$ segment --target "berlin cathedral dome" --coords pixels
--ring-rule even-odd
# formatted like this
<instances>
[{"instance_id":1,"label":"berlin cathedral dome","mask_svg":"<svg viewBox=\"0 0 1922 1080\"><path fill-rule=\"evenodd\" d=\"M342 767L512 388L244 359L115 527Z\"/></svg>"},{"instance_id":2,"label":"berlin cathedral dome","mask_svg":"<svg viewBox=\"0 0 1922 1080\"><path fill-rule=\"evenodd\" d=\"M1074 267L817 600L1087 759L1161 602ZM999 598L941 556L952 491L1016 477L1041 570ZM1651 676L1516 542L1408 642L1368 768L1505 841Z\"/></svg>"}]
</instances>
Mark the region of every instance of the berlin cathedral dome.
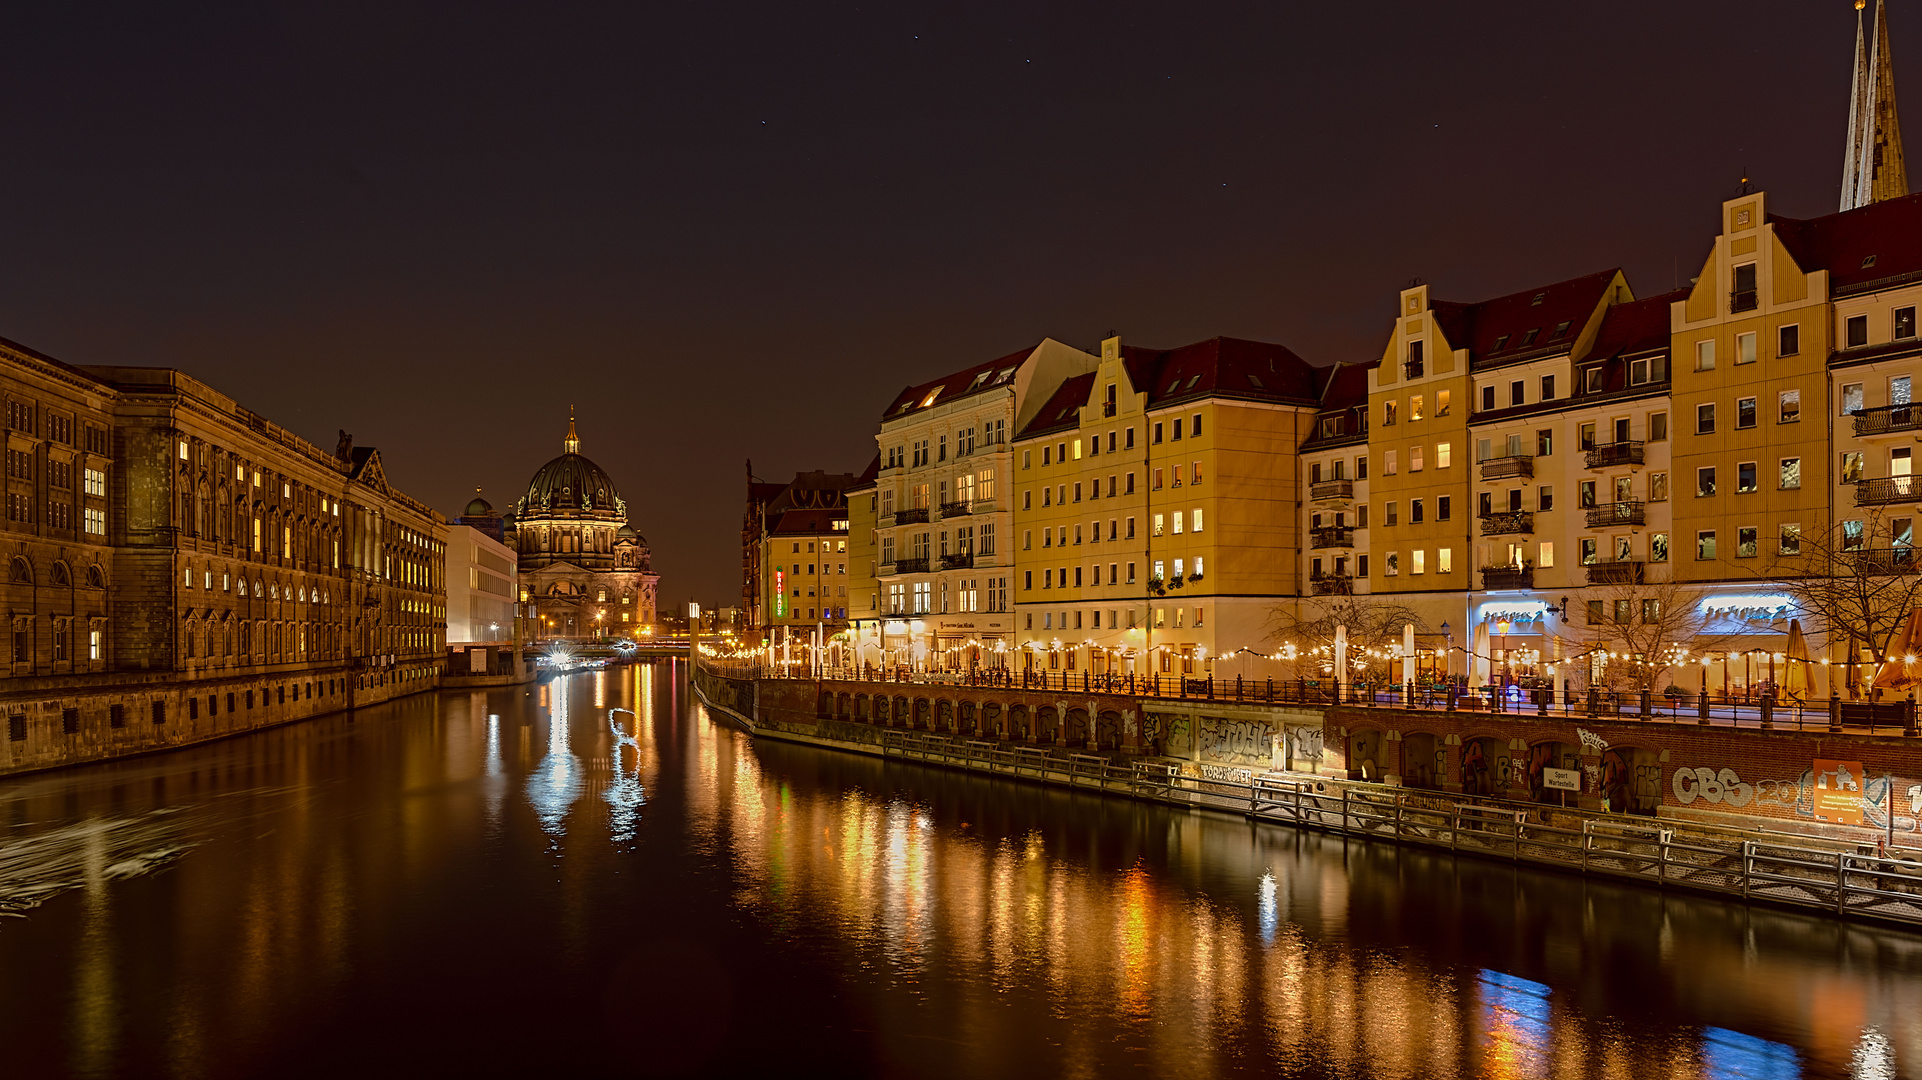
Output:
<instances>
[{"instance_id":1,"label":"berlin cathedral dome","mask_svg":"<svg viewBox=\"0 0 1922 1080\"><path fill-rule=\"evenodd\" d=\"M523 602L536 606L537 636L551 638L613 638L627 636L654 622L656 582L646 541L629 523L627 506L609 473L583 454L575 420L570 416L562 454L538 468L509 516L513 523L505 541L516 550Z\"/></svg>"}]
</instances>

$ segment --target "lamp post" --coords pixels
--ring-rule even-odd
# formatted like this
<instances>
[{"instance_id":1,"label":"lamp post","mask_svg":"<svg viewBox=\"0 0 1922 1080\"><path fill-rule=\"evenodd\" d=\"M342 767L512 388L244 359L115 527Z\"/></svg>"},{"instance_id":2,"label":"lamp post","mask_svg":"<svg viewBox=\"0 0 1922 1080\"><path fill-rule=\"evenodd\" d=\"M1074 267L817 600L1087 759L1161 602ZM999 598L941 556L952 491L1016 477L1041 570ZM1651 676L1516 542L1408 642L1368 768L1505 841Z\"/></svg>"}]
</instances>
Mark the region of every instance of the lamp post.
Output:
<instances>
[{"instance_id":1,"label":"lamp post","mask_svg":"<svg viewBox=\"0 0 1922 1080\"><path fill-rule=\"evenodd\" d=\"M1501 644L1500 648L1503 659L1503 668L1502 685L1506 686L1511 666L1509 657L1505 642L1506 635L1512 630L1512 623L1506 618L1497 620L1496 627Z\"/></svg>"}]
</instances>

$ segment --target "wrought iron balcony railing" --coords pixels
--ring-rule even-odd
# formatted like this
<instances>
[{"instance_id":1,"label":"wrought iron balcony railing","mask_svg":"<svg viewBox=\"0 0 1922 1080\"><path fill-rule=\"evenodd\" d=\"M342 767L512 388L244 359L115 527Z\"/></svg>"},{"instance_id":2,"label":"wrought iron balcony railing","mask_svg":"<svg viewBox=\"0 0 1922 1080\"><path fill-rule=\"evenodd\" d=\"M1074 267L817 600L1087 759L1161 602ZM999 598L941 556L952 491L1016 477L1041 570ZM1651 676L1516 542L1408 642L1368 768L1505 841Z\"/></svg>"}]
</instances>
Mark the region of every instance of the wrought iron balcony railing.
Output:
<instances>
[{"instance_id":1,"label":"wrought iron balcony railing","mask_svg":"<svg viewBox=\"0 0 1922 1080\"><path fill-rule=\"evenodd\" d=\"M1922 557L1917 556L1922 549L1906 546L1880 549L1867 549L1850 553L1857 574L1889 574L1912 573L1922 568Z\"/></svg>"},{"instance_id":2,"label":"wrought iron balcony railing","mask_svg":"<svg viewBox=\"0 0 1922 1080\"><path fill-rule=\"evenodd\" d=\"M1484 536L1490 536L1533 533L1533 513L1526 511L1507 511L1480 516L1480 533Z\"/></svg>"},{"instance_id":3,"label":"wrought iron balcony railing","mask_svg":"<svg viewBox=\"0 0 1922 1080\"><path fill-rule=\"evenodd\" d=\"M971 501L959 501L957 502L948 502L940 504L940 513L943 518L968 515L971 513Z\"/></svg>"},{"instance_id":4,"label":"wrought iron balcony railing","mask_svg":"<svg viewBox=\"0 0 1922 1080\"><path fill-rule=\"evenodd\" d=\"M927 523L929 519L929 510L924 507L897 511L894 515L891 524L898 525L920 523Z\"/></svg>"},{"instance_id":5,"label":"wrought iron balcony railing","mask_svg":"<svg viewBox=\"0 0 1922 1080\"><path fill-rule=\"evenodd\" d=\"M1922 428L1922 409L1912 404L1903 404L1854 411L1852 416L1854 434L1859 437L1911 432Z\"/></svg>"},{"instance_id":6,"label":"wrought iron balcony railing","mask_svg":"<svg viewBox=\"0 0 1922 1080\"><path fill-rule=\"evenodd\" d=\"M1533 474L1533 455L1513 455L1486 459L1481 462L1481 480L1486 481L1511 478L1531 478Z\"/></svg>"},{"instance_id":7,"label":"wrought iron balcony railing","mask_svg":"<svg viewBox=\"0 0 1922 1080\"><path fill-rule=\"evenodd\" d=\"M1311 547L1316 549L1333 548L1352 548L1354 544L1354 528L1345 526L1335 526L1311 529Z\"/></svg>"},{"instance_id":8,"label":"wrought iron balcony railing","mask_svg":"<svg viewBox=\"0 0 1922 1080\"><path fill-rule=\"evenodd\" d=\"M974 556L970 553L960 553L940 556L941 565L943 569L967 569L972 567Z\"/></svg>"},{"instance_id":9,"label":"wrought iron balcony railing","mask_svg":"<svg viewBox=\"0 0 1922 1080\"><path fill-rule=\"evenodd\" d=\"M1645 562L1637 560L1618 560L1614 561L1591 563L1586 568L1589 585L1643 584L1645 579Z\"/></svg>"},{"instance_id":10,"label":"wrought iron balcony railing","mask_svg":"<svg viewBox=\"0 0 1922 1080\"><path fill-rule=\"evenodd\" d=\"M1597 469L1626 465L1642 465L1645 460L1645 444L1641 441L1624 441L1595 445L1586 452L1586 468Z\"/></svg>"},{"instance_id":11,"label":"wrought iron balcony railing","mask_svg":"<svg viewBox=\"0 0 1922 1080\"><path fill-rule=\"evenodd\" d=\"M1641 526L1645 524L1645 503L1639 500L1630 500L1603 504L1586 509L1587 523L1588 528L1604 528L1614 526Z\"/></svg>"},{"instance_id":12,"label":"wrought iron balcony railing","mask_svg":"<svg viewBox=\"0 0 1922 1080\"><path fill-rule=\"evenodd\" d=\"M1922 500L1922 477L1907 475L1861 481L1855 485L1855 506L1865 506L1913 503Z\"/></svg>"},{"instance_id":13,"label":"wrought iron balcony railing","mask_svg":"<svg viewBox=\"0 0 1922 1080\"><path fill-rule=\"evenodd\" d=\"M1351 575L1341 574L1310 575L1311 592L1316 595L1352 595L1354 579Z\"/></svg>"},{"instance_id":14,"label":"wrought iron balcony railing","mask_svg":"<svg viewBox=\"0 0 1922 1080\"><path fill-rule=\"evenodd\" d=\"M926 556L915 558L898 558L893 565L893 574L899 574L924 573L929 571L929 560Z\"/></svg>"},{"instance_id":15,"label":"wrought iron balcony railing","mask_svg":"<svg viewBox=\"0 0 1922 1080\"><path fill-rule=\"evenodd\" d=\"M1534 568L1506 566L1485 568L1482 572L1485 590L1492 591L1501 590L1532 589Z\"/></svg>"}]
</instances>

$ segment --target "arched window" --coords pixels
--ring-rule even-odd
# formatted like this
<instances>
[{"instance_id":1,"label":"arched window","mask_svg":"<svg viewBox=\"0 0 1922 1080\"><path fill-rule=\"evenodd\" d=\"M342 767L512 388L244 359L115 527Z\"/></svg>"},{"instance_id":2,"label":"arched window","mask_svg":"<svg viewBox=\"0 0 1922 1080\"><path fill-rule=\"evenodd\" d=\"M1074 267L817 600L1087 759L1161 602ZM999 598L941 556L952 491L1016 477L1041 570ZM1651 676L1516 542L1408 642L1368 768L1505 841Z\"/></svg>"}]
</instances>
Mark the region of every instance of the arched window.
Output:
<instances>
[{"instance_id":1,"label":"arched window","mask_svg":"<svg viewBox=\"0 0 1922 1080\"><path fill-rule=\"evenodd\" d=\"M88 566L87 575L87 584L88 588L104 589L106 585L103 570L96 564Z\"/></svg>"},{"instance_id":2,"label":"arched window","mask_svg":"<svg viewBox=\"0 0 1922 1080\"><path fill-rule=\"evenodd\" d=\"M52 584L56 586L69 586L71 582L69 567L64 562L56 561L53 565L51 571Z\"/></svg>"},{"instance_id":3,"label":"arched window","mask_svg":"<svg viewBox=\"0 0 1922 1080\"><path fill-rule=\"evenodd\" d=\"M19 583L31 584L33 579L30 565L25 558L16 556L11 560L10 569L10 582Z\"/></svg>"}]
</instances>

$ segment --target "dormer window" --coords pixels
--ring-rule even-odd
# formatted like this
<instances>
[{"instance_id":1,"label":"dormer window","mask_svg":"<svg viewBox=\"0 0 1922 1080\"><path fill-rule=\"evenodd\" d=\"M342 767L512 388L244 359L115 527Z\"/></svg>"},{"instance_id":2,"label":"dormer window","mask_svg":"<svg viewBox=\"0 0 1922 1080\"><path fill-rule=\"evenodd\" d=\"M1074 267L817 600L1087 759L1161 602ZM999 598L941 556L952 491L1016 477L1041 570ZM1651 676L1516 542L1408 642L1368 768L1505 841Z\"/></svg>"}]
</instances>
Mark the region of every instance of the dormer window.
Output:
<instances>
[{"instance_id":1,"label":"dormer window","mask_svg":"<svg viewBox=\"0 0 1922 1080\"><path fill-rule=\"evenodd\" d=\"M1509 339L1509 335L1503 334L1498 337L1490 351L1495 352L1499 351L1505 347Z\"/></svg>"},{"instance_id":2,"label":"dormer window","mask_svg":"<svg viewBox=\"0 0 1922 1080\"><path fill-rule=\"evenodd\" d=\"M937 386L927 394L925 398L921 401L920 406L924 408L931 406L941 393L943 387Z\"/></svg>"},{"instance_id":3,"label":"dormer window","mask_svg":"<svg viewBox=\"0 0 1922 1080\"><path fill-rule=\"evenodd\" d=\"M1877 255L1872 254L1863 258L1859 268L1866 269L1874 267L1877 261Z\"/></svg>"},{"instance_id":4,"label":"dormer window","mask_svg":"<svg viewBox=\"0 0 1922 1080\"><path fill-rule=\"evenodd\" d=\"M1263 389L1264 385L1259 377L1249 372L1246 377L1253 387L1257 389Z\"/></svg>"},{"instance_id":5,"label":"dormer window","mask_svg":"<svg viewBox=\"0 0 1922 1080\"><path fill-rule=\"evenodd\" d=\"M976 376L969 387L970 391L977 389L986 384L993 372L982 372Z\"/></svg>"},{"instance_id":6,"label":"dormer window","mask_svg":"<svg viewBox=\"0 0 1922 1080\"><path fill-rule=\"evenodd\" d=\"M1184 388L1186 390L1192 390L1197 384L1201 375L1197 374L1190 377Z\"/></svg>"},{"instance_id":7,"label":"dormer window","mask_svg":"<svg viewBox=\"0 0 1922 1080\"><path fill-rule=\"evenodd\" d=\"M1539 333L1539 328L1533 328L1525 333L1520 343L1520 347L1526 347L1533 344Z\"/></svg>"},{"instance_id":8,"label":"dormer window","mask_svg":"<svg viewBox=\"0 0 1922 1080\"><path fill-rule=\"evenodd\" d=\"M1551 339L1558 339L1564 336L1571 325L1570 321L1565 320L1557 324L1551 336Z\"/></svg>"},{"instance_id":9,"label":"dormer window","mask_svg":"<svg viewBox=\"0 0 1922 1080\"><path fill-rule=\"evenodd\" d=\"M1538 292L1533 297L1531 301L1531 306L1538 306L1542 304L1545 298L1545 292Z\"/></svg>"}]
</instances>

